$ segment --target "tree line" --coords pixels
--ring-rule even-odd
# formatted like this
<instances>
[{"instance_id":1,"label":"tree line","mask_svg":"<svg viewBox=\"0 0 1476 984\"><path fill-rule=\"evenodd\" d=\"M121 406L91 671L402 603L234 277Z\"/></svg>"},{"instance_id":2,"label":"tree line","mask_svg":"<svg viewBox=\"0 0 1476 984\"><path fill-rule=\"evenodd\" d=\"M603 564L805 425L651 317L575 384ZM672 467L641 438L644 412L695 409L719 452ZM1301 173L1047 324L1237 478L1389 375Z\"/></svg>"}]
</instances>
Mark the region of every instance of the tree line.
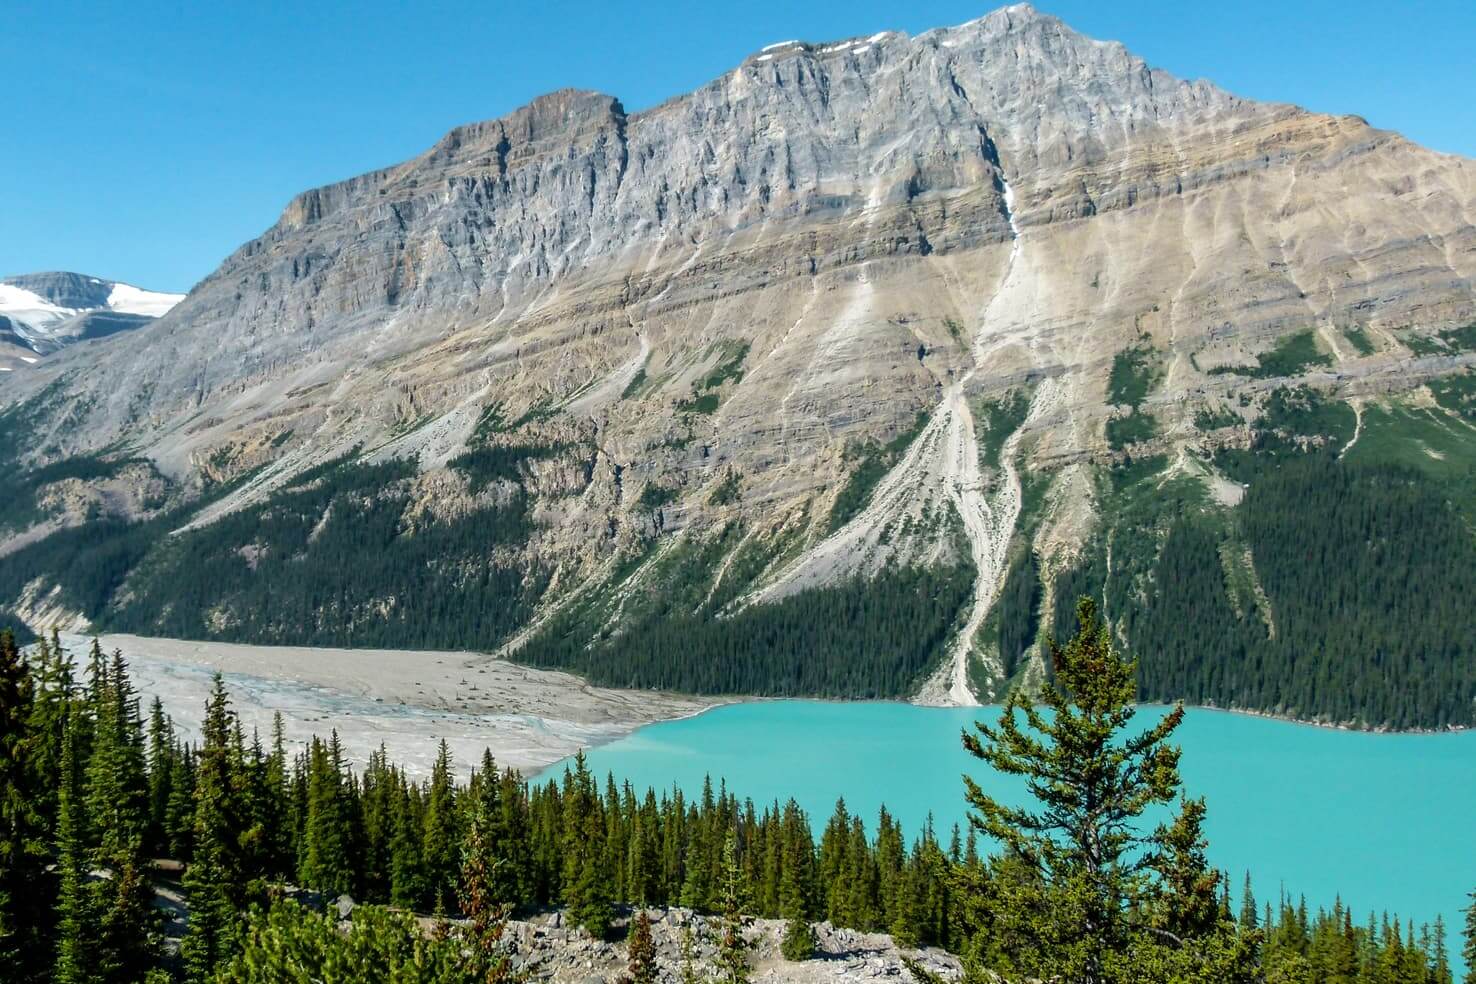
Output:
<instances>
[{"instance_id":1,"label":"tree line","mask_svg":"<svg viewBox=\"0 0 1476 984\"><path fill-rule=\"evenodd\" d=\"M968 750L995 769L1031 777L1036 808L1002 804L969 779L970 824L940 840L929 823L910 839L884 808L871 830L841 802L815 839L809 817L792 801L758 808L719 785L692 798L595 778L580 754L558 779L532 784L485 756L466 782L458 782L444 741L429 777L417 782L379 751L358 773L347 764L336 733L289 754L279 717L270 737L246 732L218 677L209 696L199 742L183 741L156 700L145 717L121 654L93 649L80 671L56 642L43 640L24 658L8 635L0 638L0 974L12 981L270 981L309 965L399 969L402 981L507 980L515 976L505 929L508 915L556 907L594 936L626 933L633 980L655 979L646 907L679 905L720 916L714 972L724 981L748 979L742 921L756 915L785 919L784 952L796 960L814 950L813 921L892 933L903 946L940 945L963 955L969 981L1295 981L1364 984L1448 984L1453 980L1444 927L1355 919L1342 904L1310 915L1304 901L1284 897L1260 909L1247 882L1238 900L1205 856L1203 801L1182 798L1172 737L1180 711L1139 736L1124 735L1136 696L1132 673L1088 604L1076 639L1053 650L1056 685L1041 694L1047 714L1015 694L996 725L980 724L963 738ZM175 957L166 955L153 898L159 857L181 861L189 925ZM346 936L334 920L282 895L288 881L323 894L365 900ZM1145 830L1144 811L1178 803L1172 820ZM428 934L407 914L443 917Z\"/></svg>"}]
</instances>

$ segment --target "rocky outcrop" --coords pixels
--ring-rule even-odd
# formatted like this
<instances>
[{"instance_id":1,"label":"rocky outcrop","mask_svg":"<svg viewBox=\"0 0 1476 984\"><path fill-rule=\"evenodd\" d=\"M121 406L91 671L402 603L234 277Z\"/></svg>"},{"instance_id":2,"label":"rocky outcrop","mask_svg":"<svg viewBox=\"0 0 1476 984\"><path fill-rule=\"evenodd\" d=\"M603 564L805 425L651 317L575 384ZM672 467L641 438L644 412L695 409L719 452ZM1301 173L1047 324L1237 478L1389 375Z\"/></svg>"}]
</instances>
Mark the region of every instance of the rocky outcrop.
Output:
<instances>
[{"instance_id":1,"label":"rocky outcrop","mask_svg":"<svg viewBox=\"0 0 1476 984\"><path fill-rule=\"evenodd\" d=\"M779 952L785 925L782 920L747 920L744 933L755 984L827 984L831 982L912 981L905 962L909 960L947 981L959 979L962 967L956 957L936 949L913 950L898 947L889 935L860 933L823 923L816 924L817 952L811 960L789 961ZM628 964L625 943L593 939L584 931L563 926L560 912L529 921L512 923L508 934L518 954L516 962L533 980L567 984L618 981ZM683 939L690 928L694 938L693 952L698 972L715 971L716 945L722 931L720 920L681 909L649 909L661 981L681 981ZM618 922L615 933L623 933L629 919Z\"/></svg>"}]
</instances>

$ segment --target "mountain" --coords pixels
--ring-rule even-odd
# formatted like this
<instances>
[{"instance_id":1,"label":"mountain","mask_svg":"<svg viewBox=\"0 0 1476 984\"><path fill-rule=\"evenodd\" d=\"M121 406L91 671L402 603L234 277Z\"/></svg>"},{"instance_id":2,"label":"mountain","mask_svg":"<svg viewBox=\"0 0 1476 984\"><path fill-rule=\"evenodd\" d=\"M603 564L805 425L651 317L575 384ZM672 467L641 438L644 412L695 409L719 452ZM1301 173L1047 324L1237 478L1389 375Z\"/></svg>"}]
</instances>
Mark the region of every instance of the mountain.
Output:
<instances>
[{"instance_id":1,"label":"mountain","mask_svg":"<svg viewBox=\"0 0 1476 984\"><path fill-rule=\"evenodd\" d=\"M0 370L11 371L36 365L41 358L75 342L101 338L140 327L165 314L185 296L154 292L121 283L73 273L50 272L0 278Z\"/></svg>"},{"instance_id":2,"label":"mountain","mask_svg":"<svg viewBox=\"0 0 1476 984\"><path fill-rule=\"evenodd\" d=\"M66 508L29 478L0 589L24 612L46 605L134 631L295 642L492 647L612 683L700 690L973 700L1045 674L1044 638L1067 622L1074 594L1096 593L1143 664L1145 693L1374 726L1470 724L1476 688L1476 627L1457 601L1476 570L1470 473L1476 453L1476 162L1428 151L1362 120L1241 99L1205 82L1183 82L1022 4L950 29L768 46L710 84L639 113L595 92L556 91L499 120L459 127L410 162L304 193L158 321L106 343L60 351L11 388L3 423L17 467L94 460ZM70 584L57 570L97 551L98 534L33 542L27 522L80 523L100 481L122 483L133 505L99 507L119 529L98 583ZM169 483L167 501L139 494L144 481Z\"/></svg>"}]
</instances>

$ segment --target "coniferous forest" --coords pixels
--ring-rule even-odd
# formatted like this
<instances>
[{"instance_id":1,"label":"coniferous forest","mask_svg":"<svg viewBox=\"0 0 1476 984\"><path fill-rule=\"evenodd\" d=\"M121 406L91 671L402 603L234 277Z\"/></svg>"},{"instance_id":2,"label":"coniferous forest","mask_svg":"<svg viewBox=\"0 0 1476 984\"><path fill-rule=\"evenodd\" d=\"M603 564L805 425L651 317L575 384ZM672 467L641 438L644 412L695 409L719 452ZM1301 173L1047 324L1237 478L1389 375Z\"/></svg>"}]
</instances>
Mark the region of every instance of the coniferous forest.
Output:
<instances>
[{"instance_id":1,"label":"coniferous forest","mask_svg":"<svg viewBox=\"0 0 1476 984\"><path fill-rule=\"evenodd\" d=\"M279 724L272 735L246 734L217 678L198 743L183 740L157 702L144 714L122 657L94 648L80 667L53 641L42 640L24 656L8 634L0 635L0 972L6 981L502 981L520 978L506 919L556 906L590 935L627 937L633 980L655 980L654 958L644 908L679 905L714 915L720 927L713 967L683 967L683 979L748 980L741 926L754 915L785 919L784 954L803 960L814 948L813 921L891 933L902 946L940 946L962 955L966 981L1152 982L1290 981L1350 984L1449 984L1453 941L1442 924L1416 927L1388 914L1364 918L1340 904L1312 912L1299 897L1259 898L1209 865L1202 828L1205 805L1179 786L1176 710L1143 734L1131 731L1135 667L1119 655L1090 602L1082 603L1078 635L1053 651L1054 681L1037 708L1015 693L995 724L982 722L962 737L967 750L993 768L1032 777L1037 803L1004 804L967 779L968 829L903 831L884 809L873 823L839 804L823 825L790 802L757 806L717 783L691 798L594 777L580 755L558 780L530 784L485 756L467 782L458 782L444 745L429 778L416 782L381 753L356 772L333 735L289 752ZM363 902L345 925L312 903L344 894ZM166 941L160 901L187 913L187 930ZM1149 827L1144 812L1168 808L1166 821Z\"/></svg>"}]
</instances>

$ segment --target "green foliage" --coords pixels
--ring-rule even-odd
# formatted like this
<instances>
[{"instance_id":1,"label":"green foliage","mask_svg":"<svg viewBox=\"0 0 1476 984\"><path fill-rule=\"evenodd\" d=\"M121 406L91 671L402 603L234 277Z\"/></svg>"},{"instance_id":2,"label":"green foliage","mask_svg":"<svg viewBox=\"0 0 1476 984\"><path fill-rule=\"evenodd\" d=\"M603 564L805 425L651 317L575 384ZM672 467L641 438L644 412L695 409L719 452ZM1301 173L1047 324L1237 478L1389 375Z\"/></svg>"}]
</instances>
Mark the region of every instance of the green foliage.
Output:
<instances>
[{"instance_id":1,"label":"green foliage","mask_svg":"<svg viewBox=\"0 0 1476 984\"><path fill-rule=\"evenodd\" d=\"M136 560L126 600L106 618L119 629L178 637L339 646L423 646L470 649L492 646L526 619L543 585L543 577L498 554L498 548L519 549L531 533L527 498L517 490L503 503L448 520L411 519L408 481L414 473L411 463L395 461L378 464L336 462L307 474L259 504L227 515L211 524L148 544L148 558ZM84 611L100 612L103 606L96 598Z\"/></svg>"},{"instance_id":2,"label":"green foliage","mask_svg":"<svg viewBox=\"0 0 1476 984\"><path fill-rule=\"evenodd\" d=\"M648 482L643 488L637 502L639 508L646 512L654 512L675 501L678 497L678 492L674 489L659 485L653 482Z\"/></svg>"},{"instance_id":3,"label":"green foliage","mask_svg":"<svg viewBox=\"0 0 1476 984\"><path fill-rule=\"evenodd\" d=\"M45 821L36 808L38 787L45 778L37 775L32 765L33 743L29 728L35 685L11 634L0 630L0 975L9 980L24 981L34 979L45 962L41 910L33 896L42 879L47 850Z\"/></svg>"},{"instance_id":4,"label":"green foliage","mask_svg":"<svg viewBox=\"0 0 1476 984\"><path fill-rule=\"evenodd\" d=\"M190 926L178 960L187 980L226 982L324 981L503 982L520 980L506 918L515 907L535 911L564 900L570 920L602 934L618 901L660 906L683 902L719 916L714 968L732 982L750 975L744 924L751 915L785 919L784 953L801 960L813 944L809 921L820 918L864 932L887 931L906 946L944 946L966 955L968 966L1039 966L1061 980L1092 979L1061 972L1082 964L1080 941L1111 931L1101 961L1102 981L1194 982L1307 980L1323 984L1451 984L1443 931L1355 930L1340 905L1313 918L1287 899L1261 930L1248 918L1235 923L1205 861L1202 801L1188 800L1155 832L1115 825L1146 799L1161 804L1172 789L1176 754L1156 735L1118 741L1112 694L1130 694L1131 669L1106 662L1111 647L1100 628L1082 648L1091 658L1058 660L1057 681L1076 695L1101 688L1086 712L1079 701L1050 721L1079 740L1019 747L1026 760L1055 762L1082 781L1048 784L1060 813L1031 813L1043 826L1020 828L1018 850L981 863L971 833L967 850L956 827L946 850L927 823L908 847L899 824L882 808L873 834L839 802L817 845L808 819L793 801L762 809L711 783L690 802L680 790L636 792L608 778L602 796L581 755L560 779L532 786L486 757L468 783L456 784L444 748L428 781L416 782L377 752L358 776L343 762L335 740L315 740L289 765L276 730L270 751L246 739L218 680L208 701L199 754L174 741L167 720L151 723L146 776L106 749L137 724L105 720L133 693L125 664L96 650L81 690L66 683L71 658L44 642L29 710L8 720L0 750L18 750L23 773L59 790L36 842L55 844L55 878L40 877L38 852L21 913L56 913L19 954L20 924L6 921L6 981L162 982L166 977L148 909L150 872L115 853L111 875L91 878L112 835L87 822L87 775L108 782L124 803L160 798L157 772L169 773L171 803L180 795L191 804L186 892ZM346 923L272 895L296 865L328 892L350 885L361 904ZM642 909L627 938L632 981L655 979L655 959ZM1 639L0 708L20 707L26 668ZM1095 868L1084 841L1120 852L1099 879L1031 875L1027 860L1061 876ZM461 919L425 921L380 906L396 898L423 913L429 905ZM1103 897L1118 923L1061 922L1062 915L1089 911ZM702 980L690 934L684 943L679 980ZM448 842L459 867L448 879L442 872ZM1133 904L1113 905L1114 886L1126 886ZM14 887L15 867L0 868L0 885ZM1096 810L1071 812L1083 797L1098 802ZM1263 973L1247 978L1244 969L1258 955Z\"/></svg>"},{"instance_id":5,"label":"green foliage","mask_svg":"<svg viewBox=\"0 0 1476 984\"><path fill-rule=\"evenodd\" d=\"M1241 418L1227 407L1215 406L1208 406L1198 411L1194 418L1195 425L1201 432L1207 432L1223 428L1236 427L1242 424Z\"/></svg>"},{"instance_id":6,"label":"green foliage","mask_svg":"<svg viewBox=\"0 0 1476 984\"><path fill-rule=\"evenodd\" d=\"M225 964L214 980L216 984L279 984L284 981L312 981L324 984L357 984L368 981L392 981L398 984L463 984L470 979L463 964L459 937L425 934L410 914L393 912L373 906L356 907L348 931L341 931L332 916L317 914L290 900L282 900L265 909L252 909L244 924L242 950Z\"/></svg>"},{"instance_id":7,"label":"green foliage","mask_svg":"<svg viewBox=\"0 0 1476 984\"><path fill-rule=\"evenodd\" d=\"M749 342L725 342L716 344L711 351L716 352L719 361L710 373L694 384L691 399L677 401L676 408L680 413L708 415L716 412L722 401L717 391L730 381L735 384L743 378L744 372L742 368L750 349Z\"/></svg>"},{"instance_id":8,"label":"green foliage","mask_svg":"<svg viewBox=\"0 0 1476 984\"><path fill-rule=\"evenodd\" d=\"M909 694L939 652L970 589L972 571L962 566L937 569L904 568L823 588L805 590L776 602L753 605L721 620L709 592L719 554L700 546L676 549L659 561L658 573L642 579L625 608L622 632L612 636L601 635L598 611L572 609L559 614L518 652L518 660L531 665L568 669L604 685L710 693L835 696L877 698Z\"/></svg>"},{"instance_id":9,"label":"green foliage","mask_svg":"<svg viewBox=\"0 0 1476 984\"><path fill-rule=\"evenodd\" d=\"M1105 502L1104 513L1118 517L1081 564L1057 577L1057 635L1066 629L1058 617L1066 599L1085 593L1102 599L1126 640L1141 656L1141 685L1146 698L1265 710L1307 719L1404 728L1471 724L1476 680L1476 618L1466 601L1476 589L1476 545L1466 521L1439 488L1408 470L1353 463L1364 437L1343 463L1324 452L1223 452L1215 463L1250 489L1233 514L1174 491L1176 483L1146 476L1125 481ZM1109 542L1113 567L1105 566Z\"/></svg>"},{"instance_id":10,"label":"green foliage","mask_svg":"<svg viewBox=\"0 0 1476 984\"><path fill-rule=\"evenodd\" d=\"M523 468L526 462L557 457L567 449L563 445L546 445L519 446L499 445L495 446L483 445L473 447L450 460L449 465L466 476L472 492L478 492L494 482L508 482L521 486L524 477Z\"/></svg>"},{"instance_id":11,"label":"green foliage","mask_svg":"<svg viewBox=\"0 0 1476 984\"><path fill-rule=\"evenodd\" d=\"M846 457L857 462L838 495L832 508L827 525L828 532L837 531L864 509L878 483L897 462L927 424L927 416L919 413L911 427L900 432L890 441L881 446L873 442L847 448Z\"/></svg>"},{"instance_id":12,"label":"green foliage","mask_svg":"<svg viewBox=\"0 0 1476 984\"><path fill-rule=\"evenodd\" d=\"M707 501L710 506L725 506L736 502L740 499L741 479L737 472L729 470L709 497Z\"/></svg>"},{"instance_id":13,"label":"green foliage","mask_svg":"<svg viewBox=\"0 0 1476 984\"><path fill-rule=\"evenodd\" d=\"M697 395L690 399L678 401L676 405L678 412L689 414L709 415L715 413L720 405L720 399L718 393L708 392Z\"/></svg>"},{"instance_id":14,"label":"green foliage","mask_svg":"<svg viewBox=\"0 0 1476 984\"><path fill-rule=\"evenodd\" d=\"M1305 329L1282 337L1270 351L1260 354L1256 368L1232 367L1220 367L1210 370L1210 374L1232 373L1262 379L1297 376L1314 367L1323 367L1331 364L1331 358L1318 350L1313 329Z\"/></svg>"},{"instance_id":15,"label":"green foliage","mask_svg":"<svg viewBox=\"0 0 1476 984\"><path fill-rule=\"evenodd\" d=\"M1363 428L1358 441L1347 453L1345 462L1355 465L1386 465L1405 469L1424 478L1433 494L1445 497L1461 511L1469 522L1476 523L1476 420L1443 408L1437 409L1399 403L1368 405L1363 409ZM1470 401L1468 377L1454 377L1443 394L1445 402L1461 407L1461 400Z\"/></svg>"},{"instance_id":16,"label":"green foliage","mask_svg":"<svg viewBox=\"0 0 1476 984\"><path fill-rule=\"evenodd\" d=\"M1108 382L1108 403L1138 409L1148 394L1161 378L1162 370L1157 352L1149 346L1141 345L1119 351L1115 356Z\"/></svg>"},{"instance_id":17,"label":"green foliage","mask_svg":"<svg viewBox=\"0 0 1476 984\"><path fill-rule=\"evenodd\" d=\"M1367 356L1375 353L1376 347L1366 328L1362 325L1345 329L1343 334L1361 356Z\"/></svg>"},{"instance_id":18,"label":"green foliage","mask_svg":"<svg viewBox=\"0 0 1476 984\"><path fill-rule=\"evenodd\" d=\"M1248 982L1259 979L1256 966L1259 932L1236 925L1219 900L1219 873L1207 866L1203 801L1183 800L1174 819L1145 834L1144 814L1165 807L1178 793L1179 750L1168 742L1183 717L1180 706L1143 732L1128 734L1136 699L1133 664L1116 653L1109 630L1097 619L1094 602L1082 598L1076 609L1081 631L1063 648L1052 643L1053 684L1041 693L1042 710L1013 693L995 727L981 722L963 736L965 748L998 771L1026 778L1031 804L1007 807L965 776L971 826L1001 847L980 869L965 867L960 883L969 892L963 907L966 981L1031 978L1079 982Z\"/></svg>"},{"instance_id":19,"label":"green foliage","mask_svg":"<svg viewBox=\"0 0 1476 984\"><path fill-rule=\"evenodd\" d=\"M1326 445L1338 449L1350 441L1356 427L1356 414L1347 403L1331 398L1310 387L1279 387L1271 391L1261 418L1258 422L1259 431L1254 448L1261 454L1303 450L1309 445Z\"/></svg>"},{"instance_id":20,"label":"green foliage","mask_svg":"<svg viewBox=\"0 0 1476 984\"><path fill-rule=\"evenodd\" d=\"M1083 598L1076 608L1080 630L1064 648L1052 645L1053 685L1040 692L1044 712L1013 691L996 726L979 722L962 736L965 748L1000 774L1025 776L1036 806L1013 807L991 797L970 777L964 777L972 827L1002 847L988 868L1000 895L994 912L976 929L977 977L992 969L1002 974L1090 982L1124 979L1112 969L1135 949L1137 913L1146 907L1174 905L1151 871L1167 845L1163 829L1145 838L1140 819L1148 809L1168 804L1177 794L1179 750L1167 742L1184 715L1180 706L1147 730L1132 736L1124 732L1135 712L1135 666L1118 655L1092 601Z\"/></svg>"},{"instance_id":21,"label":"green foliage","mask_svg":"<svg viewBox=\"0 0 1476 984\"><path fill-rule=\"evenodd\" d=\"M1467 351L1476 350L1476 323L1462 327L1445 331L1440 335L1451 348L1461 351Z\"/></svg>"},{"instance_id":22,"label":"green foliage","mask_svg":"<svg viewBox=\"0 0 1476 984\"><path fill-rule=\"evenodd\" d=\"M1460 417L1467 422L1476 425L1476 372L1466 371L1431 381L1428 386L1437 402L1444 409Z\"/></svg>"},{"instance_id":23,"label":"green foliage","mask_svg":"<svg viewBox=\"0 0 1476 984\"><path fill-rule=\"evenodd\" d=\"M1038 634L1042 596L1041 580L1033 550L1027 548L1014 552L996 606L998 614L999 655L1004 677L1009 679L1022 664L1025 654Z\"/></svg>"},{"instance_id":24,"label":"green foliage","mask_svg":"<svg viewBox=\"0 0 1476 984\"><path fill-rule=\"evenodd\" d=\"M1110 447L1116 450L1122 450L1131 445L1150 440L1158 434L1157 422L1153 416L1139 410L1134 410L1130 415L1113 418L1107 421L1105 432Z\"/></svg>"},{"instance_id":25,"label":"green foliage","mask_svg":"<svg viewBox=\"0 0 1476 984\"><path fill-rule=\"evenodd\" d=\"M1028 415L1031 399L1029 391L1013 390L999 400L981 402L977 408L980 426L978 436L980 463L992 467L1002 467L1003 447L1009 436L1021 427Z\"/></svg>"}]
</instances>

